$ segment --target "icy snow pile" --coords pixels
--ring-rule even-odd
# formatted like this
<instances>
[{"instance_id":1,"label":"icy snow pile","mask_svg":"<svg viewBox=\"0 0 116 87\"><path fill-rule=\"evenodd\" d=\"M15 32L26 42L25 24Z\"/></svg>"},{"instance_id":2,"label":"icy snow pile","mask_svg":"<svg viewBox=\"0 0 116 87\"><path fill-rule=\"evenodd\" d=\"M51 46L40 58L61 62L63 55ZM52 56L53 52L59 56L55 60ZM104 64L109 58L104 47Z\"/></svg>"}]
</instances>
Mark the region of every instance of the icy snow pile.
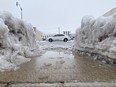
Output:
<instances>
[{"instance_id":1,"label":"icy snow pile","mask_svg":"<svg viewBox=\"0 0 116 87\"><path fill-rule=\"evenodd\" d=\"M25 62L30 61L30 58L34 57L39 55L39 52L37 55L37 49L38 47L35 40L35 34L33 28L34 27L30 24L26 23L23 21L12 16L10 13L6 12L1 14L0 15L0 71L8 70L12 70L12 69L14 70L18 68L17 66Z\"/></svg>"},{"instance_id":2,"label":"icy snow pile","mask_svg":"<svg viewBox=\"0 0 116 87\"><path fill-rule=\"evenodd\" d=\"M107 59L108 57L108 60L113 60L113 63L116 63L116 14L108 17L99 17L98 19L94 19L94 17L88 16L86 16L82 18L81 27L78 29L76 31L75 43L74 48L79 51L83 52L87 52L96 54L104 56L104 60L105 58Z\"/></svg>"}]
</instances>

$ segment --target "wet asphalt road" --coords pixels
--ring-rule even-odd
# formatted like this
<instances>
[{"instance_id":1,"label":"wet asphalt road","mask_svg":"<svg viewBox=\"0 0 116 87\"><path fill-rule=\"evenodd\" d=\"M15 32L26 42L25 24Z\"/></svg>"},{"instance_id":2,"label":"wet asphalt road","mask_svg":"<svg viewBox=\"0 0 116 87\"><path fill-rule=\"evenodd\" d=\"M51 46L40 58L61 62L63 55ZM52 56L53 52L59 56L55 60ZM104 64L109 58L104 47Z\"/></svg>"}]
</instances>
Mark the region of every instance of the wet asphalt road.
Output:
<instances>
[{"instance_id":1,"label":"wet asphalt road","mask_svg":"<svg viewBox=\"0 0 116 87\"><path fill-rule=\"evenodd\" d=\"M95 61L90 58L86 58L81 56L81 57L75 54L72 54L71 49L73 42L66 42L68 43L60 42L55 42L51 43L47 42L42 42L38 44L40 44L42 49L45 51L40 57L34 58L29 62L21 65L19 70L15 71L12 71L0 72L0 82L13 82L17 83L26 82L61 82L61 83L70 81L74 81L81 82L79 81L86 82L93 82L98 81L96 82L111 81L116 81L116 67L111 66L106 64L100 64L100 63ZM66 49L65 47L66 45Z\"/></svg>"}]
</instances>

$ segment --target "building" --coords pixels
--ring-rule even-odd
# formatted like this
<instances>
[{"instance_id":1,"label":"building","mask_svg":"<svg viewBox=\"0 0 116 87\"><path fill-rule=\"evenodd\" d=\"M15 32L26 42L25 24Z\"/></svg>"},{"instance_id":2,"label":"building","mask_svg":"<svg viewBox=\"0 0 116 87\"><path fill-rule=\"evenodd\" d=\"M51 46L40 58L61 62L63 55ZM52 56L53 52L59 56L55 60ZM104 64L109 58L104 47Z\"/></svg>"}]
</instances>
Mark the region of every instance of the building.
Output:
<instances>
[{"instance_id":1,"label":"building","mask_svg":"<svg viewBox=\"0 0 116 87\"><path fill-rule=\"evenodd\" d=\"M72 35L71 31L63 31L63 34L68 36L73 40L75 38L75 34L73 33Z\"/></svg>"},{"instance_id":2,"label":"building","mask_svg":"<svg viewBox=\"0 0 116 87\"><path fill-rule=\"evenodd\" d=\"M63 34L69 36L70 36L71 32L72 31L63 31Z\"/></svg>"},{"instance_id":3,"label":"building","mask_svg":"<svg viewBox=\"0 0 116 87\"><path fill-rule=\"evenodd\" d=\"M35 28L37 27L33 27L33 28L35 32L35 36L36 40L41 41L42 40L42 36L43 36L42 32L40 32L40 31Z\"/></svg>"},{"instance_id":4,"label":"building","mask_svg":"<svg viewBox=\"0 0 116 87\"><path fill-rule=\"evenodd\" d=\"M103 15L105 17L110 16L114 14L116 14L116 7L112 9Z\"/></svg>"},{"instance_id":5,"label":"building","mask_svg":"<svg viewBox=\"0 0 116 87\"><path fill-rule=\"evenodd\" d=\"M41 41L42 40L42 36L43 36L42 32L41 32L38 30L36 30L36 40Z\"/></svg>"}]
</instances>

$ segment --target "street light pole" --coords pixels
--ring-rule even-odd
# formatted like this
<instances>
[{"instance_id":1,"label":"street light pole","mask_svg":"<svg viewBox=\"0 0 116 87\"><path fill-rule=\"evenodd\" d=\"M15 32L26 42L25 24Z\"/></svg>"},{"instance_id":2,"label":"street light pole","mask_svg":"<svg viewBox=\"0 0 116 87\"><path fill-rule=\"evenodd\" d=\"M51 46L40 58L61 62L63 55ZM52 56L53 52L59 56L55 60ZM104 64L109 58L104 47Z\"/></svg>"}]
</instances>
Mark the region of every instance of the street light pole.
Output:
<instances>
[{"instance_id":1,"label":"street light pole","mask_svg":"<svg viewBox=\"0 0 116 87\"><path fill-rule=\"evenodd\" d=\"M20 2L16 2L16 6L18 7L18 5L21 11L21 19L23 19L22 8L20 4L18 3Z\"/></svg>"}]
</instances>

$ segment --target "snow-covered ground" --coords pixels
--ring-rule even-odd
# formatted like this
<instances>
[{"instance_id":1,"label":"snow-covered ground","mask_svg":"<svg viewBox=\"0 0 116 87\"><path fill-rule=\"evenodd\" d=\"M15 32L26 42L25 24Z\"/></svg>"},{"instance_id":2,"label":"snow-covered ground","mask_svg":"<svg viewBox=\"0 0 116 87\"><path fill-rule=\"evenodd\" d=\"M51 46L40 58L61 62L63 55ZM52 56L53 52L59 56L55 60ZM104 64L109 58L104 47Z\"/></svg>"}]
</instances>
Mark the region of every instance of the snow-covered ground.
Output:
<instances>
[{"instance_id":1,"label":"snow-covered ground","mask_svg":"<svg viewBox=\"0 0 116 87\"><path fill-rule=\"evenodd\" d=\"M51 42L53 43L46 41L41 41L43 42L38 42L38 44L41 50L43 50L43 53L38 57L32 58L30 62L22 64L18 70L14 71L4 72L5 73L0 72L0 82L8 82L9 84L13 82L15 83L19 83L23 82L23 83L27 82L32 83L53 83L67 83L72 82L76 83L81 82L115 82L116 76L116 67L109 66L108 64L100 64L100 63L88 58L89 57L81 56L72 53L72 49L74 42L72 41L65 42L61 41Z\"/></svg>"},{"instance_id":2,"label":"snow-covered ground","mask_svg":"<svg viewBox=\"0 0 116 87\"><path fill-rule=\"evenodd\" d=\"M60 52L69 53L69 54L72 53L72 49L74 45L74 40L73 40L66 42L60 41L50 42L46 41L42 41L38 42L40 41L37 42L39 46L39 49L43 52L50 51L51 50Z\"/></svg>"},{"instance_id":3,"label":"snow-covered ground","mask_svg":"<svg viewBox=\"0 0 116 87\"><path fill-rule=\"evenodd\" d=\"M0 71L11 70L16 70L18 69L18 65L23 64L21 63L27 62L31 60L30 58L35 57L33 56L38 56L39 54L38 46L35 39L35 33L32 25L23 21L23 20L18 19L12 16L13 15L7 12L5 12L0 14Z\"/></svg>"},{"instance_id":4,"label":"snow-covered ground","mask_svg":"<svg viewBox=\"0 0 116 87\"><path fill-rule=\"evenodd\" d=\"M44 41L38 41L38 46L39 44L40 49L45 50L53 50L57 49L58 52L58 49L62 49L63 52L63 49L67 50L65 49L72 50L72 48L74 44L74 40L72 40L67 42L59 41L52 42Z\"/></svg>"},{"instance_id":5,"label":"snow-covered ground","mask_svg":"<svg viewBox=\"0 0 116 87\"><path fill-rule=\"evenodd\" d=\"M74 48L79 51L81 51L86 52L99 54L100 55L105 57L103 58L108 58L108 60L113 60L112 63L116 64L116 14L108 17L100 17L96 19L94 17L90 16L86 16L82 18L81 27L77 29L76 33L75 42Z\"/></svg>"}]
</instances>

